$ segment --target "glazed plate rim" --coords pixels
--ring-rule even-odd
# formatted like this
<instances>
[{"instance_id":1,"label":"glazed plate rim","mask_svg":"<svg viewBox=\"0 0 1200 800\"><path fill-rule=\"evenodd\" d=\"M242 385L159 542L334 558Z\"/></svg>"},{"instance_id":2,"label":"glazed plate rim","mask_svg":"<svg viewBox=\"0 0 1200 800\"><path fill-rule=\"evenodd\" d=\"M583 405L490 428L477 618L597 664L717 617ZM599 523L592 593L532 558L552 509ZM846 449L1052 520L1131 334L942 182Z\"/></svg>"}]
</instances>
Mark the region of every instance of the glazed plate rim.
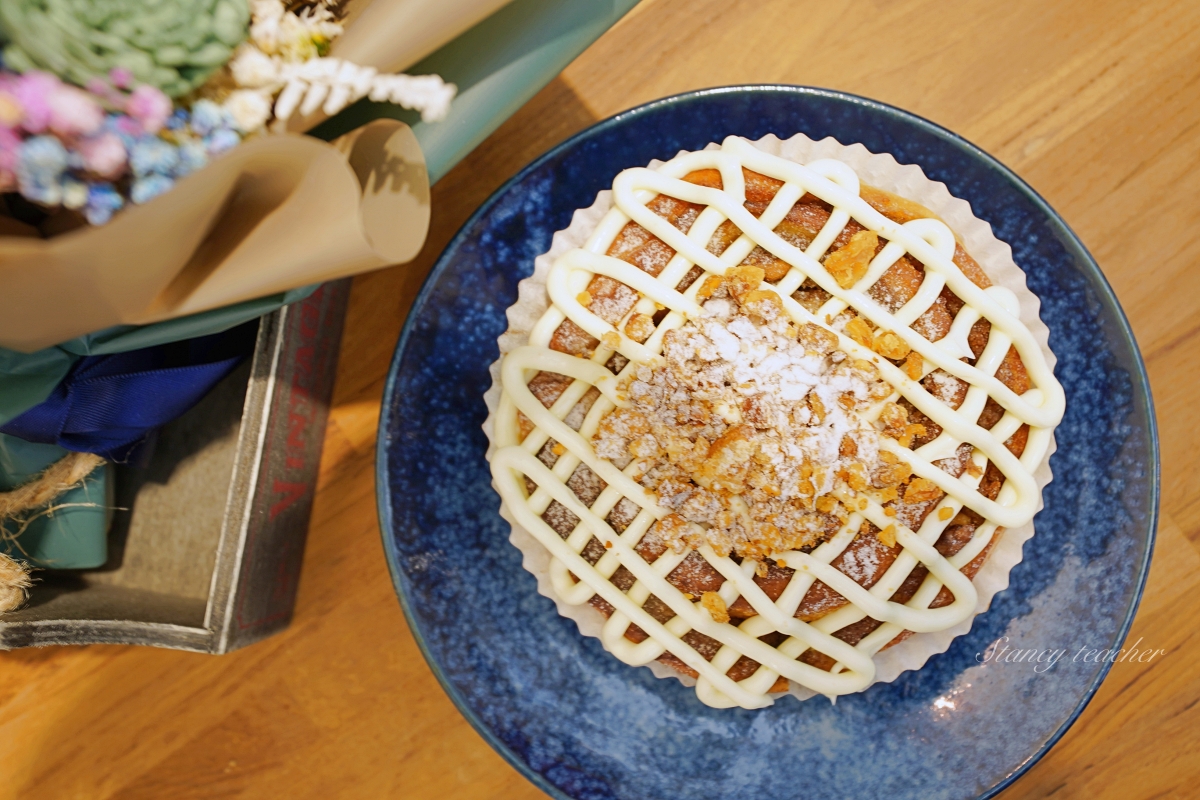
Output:
<instances>
[{"instance_id":1,"label":"glazed plate rim","mask_svg":"<svg viewBox=\"0 0 1200 800\"><path fill-rule=\"evenodd\" d=\"M914 124L1000 173L1072 241L1083 257L1081 267L1091 280L1101 305L1116 312L1105 319L1115 325L1115 333L1129 345L1134 356L1131 373L1132 408L1143 407L1148 423L1147 435L1150 497L1145 553L1138 567L1137 582L1114 642L1120 646L1126 640L1144 592L1155 545L1161 489L1160 448L1155 411L1146 367L1127 317L1112 288L1093 256L1066 221L1023 179L1003 163L963 137L919 115L879 101L836 90L789 84L750 84L701 89L669 96L626 110L591 125L548 150L507 180L471 215L446 246L423 283L408 312L390 364L383 394L377 440L375 473L380 532L392 581L407 623L427 664L460 713L493 749L529 781L553 798L573 800L520 758L487 726L444 672L430 650L420 624L411 606L407 575L402 571L391 533L394 525L391 488L388 478L389 422L400 365L417 318L443 273L454 263L454 254L477 226L515 185L549 161L599 132L667 106L709 96L744 93L791 93L800 98L812 96L844 101ZM1043 745L1008 775L978 796L979 800L995 797L1036 764L1062 737L1078 719L1111 670L1111 661L1100 669L1071 712Z\"/></svg>"}]
</instances>

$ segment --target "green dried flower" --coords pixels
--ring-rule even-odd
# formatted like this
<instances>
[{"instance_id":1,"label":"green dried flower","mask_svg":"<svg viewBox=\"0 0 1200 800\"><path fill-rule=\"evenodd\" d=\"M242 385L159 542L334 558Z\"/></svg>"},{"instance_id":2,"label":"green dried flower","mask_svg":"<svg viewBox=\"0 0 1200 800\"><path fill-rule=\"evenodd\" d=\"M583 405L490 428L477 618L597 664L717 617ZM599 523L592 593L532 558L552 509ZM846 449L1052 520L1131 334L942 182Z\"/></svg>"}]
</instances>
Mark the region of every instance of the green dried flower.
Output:
<instances>
[{"instance_id":1,"label":"green dried flower","mask_svg":"<svg viewBox=\"0 0 1200 800\"><path fill-rule=\"evenodd\" d=\"M172 98L187 94L231 58L234 48L248 37L249 0L1 0L0 5L0 32L7 43L3 53L6 67L21 72L40 68L83 86L92 78L106 79L113 68L127 68L137 82L156 86Z\"/></svg>"}]
</instances>

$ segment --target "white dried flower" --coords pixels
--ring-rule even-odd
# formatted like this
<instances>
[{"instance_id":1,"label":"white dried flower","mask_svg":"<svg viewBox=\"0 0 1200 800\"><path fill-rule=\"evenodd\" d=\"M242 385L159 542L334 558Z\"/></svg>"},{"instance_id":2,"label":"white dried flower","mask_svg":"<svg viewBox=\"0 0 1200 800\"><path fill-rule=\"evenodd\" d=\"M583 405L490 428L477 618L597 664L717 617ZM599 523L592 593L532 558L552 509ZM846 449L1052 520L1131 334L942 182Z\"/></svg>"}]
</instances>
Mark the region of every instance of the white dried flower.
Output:
<instances>
[{"instance_id":1,"label":"white dried flower","mask_svg":"<svg viewBox=\"0 0 1200 800\"><path fill-rule=\"evenodd\" d=\"M344 31L324 1L298 14L286 10L282 0L252 0L250 40L242 44L228 68L237 89L225 100L224 107L244 134L259 131L274 116L280 130L294 113L305 117L319 110L332 116L360 98L390 102L419 111L426 122L444 119L457 89L436 76L380 75L374 67L363 67L341 59L320 57L327 44Z\"/></svg>"},{"instance_id":2,"label":"white dried flower","mask_svg":"<svg viewBox=\"0 0 1200 800\"><path fill-rule=\"evenodd\" d=\"M260 49L269 54L277 52L281 33L280 26L286 13L285 8L281 0L254 0L251 7L251 24L249 32L250 38Z\"/></svg>"},{"instance_id":3,"label":"white dried flower","mask_svg":"<svg viewBox=\"0 0 1200 800\"><path fill-rule=\"evenodd\" d=\"M437 75L412 76L403 74L378 76L374 81L368 96L372 101L385 101L397 104L403 107L420 111L423 120L427 122L441 121L448 114L451 101L455 96L457 87L453 84L447 84Z\"/></svg>"},{"instance_id":4,"label":"white dried flower","mask_svg":"<svg viewBox=\"0 0 1200 800\"><path fill-rule=\"evenodd\" d=\"M81 181L68 179L64 183L62 197L62 206L69 209L81 209L87 204L88 196L88 185Z\"/></svg>"},{"instance_id":5,"label":"white dried flower","mask_svg":"<svg viewBox=\"0 0 1200 800\"><path fill-rule=\"evenodd\" d=\"M330 41L343 33L344 28L335 18L331 10L323 5L310 7L300 14L299 18L308 30L314 40Z\"/></svg>"},{"instance_id":6,"label":"white dried flower","mask_svg":"<svg viewBox=\"0 0 1200 800\"><path fill-rule=\"evenodd\" d=\"M241 89L231 93L225 102L224 107L232 116L235 126L242 132L248 134L262 129L270 118L272 111L272 99L270 93L262 90L246 89Z\"/></svg>"},{"instance_id":7,"label":"white dried flower","mask_svg":"<svg viewBox=\"0 0 1200 800\"><path fill-rule=\"evenodd\" d=\"M302 61L319 56L317 44L313 39L311 32L302 20L293 13L288 13L280 20L277 52L286 61Z\"/></svg>"},{"instance_id":8,"label":"white dried flower","mask_svg":"<svg viewBox=\"0 0 1200 800\"><path fill-rule=\"evenodd\" d=\"M260 88L272 86L280 80L280 65L278 61L253 45L243 44L230 64L231 73L237 85L246 88Z\"/></svg>"},{"instance_id":9,"label":"white dried flower","mask_svg":"<svg viewBox=\"0 0 1200 800\"><path fill-rule=\"evenodd\" d=\"M302 117L321 109L327 115L336 114L351 103L364 97L380 102L389 102L420 111L424 121L437 121L445 117L457 89L437 76L379 75L374 68L364 67L337 58L314 58L297 65L285 63L281 77L285 85L275 104L275 118L284 122L298 111Z\"/></svg>"},{"instance_id":10,"label":"white dried flower","mask_svg":"<svg viewBox=\"0 0 1200 800\"><path fill-rule=\"evenodd\" d=\"M278 21L287 12L284 3L280 0L252 0L251 5L251 16L253 21L270 20Z\"/></svg>"}]
</instances>

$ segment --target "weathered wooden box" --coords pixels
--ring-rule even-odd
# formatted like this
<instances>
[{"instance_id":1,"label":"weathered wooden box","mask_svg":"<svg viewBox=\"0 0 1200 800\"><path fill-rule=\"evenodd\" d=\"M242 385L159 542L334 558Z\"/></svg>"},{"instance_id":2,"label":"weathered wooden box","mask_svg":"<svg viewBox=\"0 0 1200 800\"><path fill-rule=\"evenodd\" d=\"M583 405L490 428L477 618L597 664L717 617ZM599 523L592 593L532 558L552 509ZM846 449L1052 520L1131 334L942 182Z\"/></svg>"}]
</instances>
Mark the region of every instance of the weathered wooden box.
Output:
<instances>
[{"instance_id":1,"label":"weathered wooden box","mask_svg":"<svg viewBox=\"0 0 1200 800\"><path fill-rule=\"evenodd\" d=\"M287 626L291 619L350 284L345 280L324 285L308 299L262 318L254 355L187 414L161 430L147 469L117 468L114 523L110 531L109 560L101 569L40 572L26 608L0 617L0 648L69 644L112 643L152 645L214 653L237 649Z\"/></svg>"}]
</instances>

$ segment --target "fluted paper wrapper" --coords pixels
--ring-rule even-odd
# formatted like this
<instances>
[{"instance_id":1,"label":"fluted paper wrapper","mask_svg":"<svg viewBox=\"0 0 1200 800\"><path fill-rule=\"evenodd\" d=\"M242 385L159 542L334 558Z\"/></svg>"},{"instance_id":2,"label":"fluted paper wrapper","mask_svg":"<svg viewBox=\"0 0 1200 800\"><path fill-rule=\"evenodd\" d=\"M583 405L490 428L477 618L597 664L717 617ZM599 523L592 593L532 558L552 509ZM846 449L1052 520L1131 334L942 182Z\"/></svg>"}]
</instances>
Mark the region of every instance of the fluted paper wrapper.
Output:
<instances>
[{"instance_id":1,"label":"fluted paper wrapper","mask_svg":"<svg viewBox=\"0 0 1200 800\"><path fill-rule=\"evenodd\" d=\"M145 324L182 316L411 260L424 244L430 217L429 182L421 149L410 129L401 122L381 119L331 144L298 135L265 136L242 144L177 183L173 189L143 205L131 206L102 226L82 228L47 239L0 234L0 346L28 353L87 333L120 324Z\"/></svg>"},{"instance_id":2,"label":"fluted paper wrapper","mask_svg":"<svg viewBox=\"0 0 1200 800\"><path fill-rule=\"evenodd\" d=\"M953 197L943 183L930 180L917 165L900 165L891 154L871 154L862 144L844 145L831 138L815 141L800 133L784 141L772 135L753 143L761 150L803 164L826 158L838 159L855 169L861 182L917 202L931 210L955 232L966 251L980 263L993 283L1014 291L1020 303L1020 319L1032 333L1052 369L1057 360L1048 346L1049 330L1039 317L1040 300L1027 288L1024 272L1014 263L1010 246L995 237L989 224L975 217L966 201ZM931 656L944 652L955 638L969 631L975 616L987 610L994 596L1008 586L1010 570L1022 560L1023 544L1035 534L1032 522L1018 528L1006 529L993 544L986 561L972 582L979 596L974 616L942 632L916 634L874 656L877 669L874 683L891 682L907 670L920 669ZM532 327L549 306L545 279L554 260L567 250L582 246L612 204L610 191L601 191L592 207L575 212L570 227L554 235L550 251L536 259L534 275L520 282L518 301L506 311L510 329L498 339L501 356L527 343ZM575 621L582 634L598 638L606 618L589 604L569 605L556 597L549 574L550 553L517 523L504 503L499 511L512 527L510 540L523 554L523 566L537 578L538 592L554 601L560 614ZM490 413L483 427L491 442L494 416L501 394L499 360L491 366L493 385L484 396ZM1039 492L1038 510L1042 509L1041 493L1052 478L1048 459L1055 449L1053 437L1043 462L1034 473ZM656 661L647 665L659 678L675 678L692 687L695 681ZM815 692L792 683L789 693L801 700L813 697ZM490 444L488 460L496 445ZM653 161L652 169L663 162ZM704 149L717 149L715 143Z\"/></svg>"}]
</instances>

